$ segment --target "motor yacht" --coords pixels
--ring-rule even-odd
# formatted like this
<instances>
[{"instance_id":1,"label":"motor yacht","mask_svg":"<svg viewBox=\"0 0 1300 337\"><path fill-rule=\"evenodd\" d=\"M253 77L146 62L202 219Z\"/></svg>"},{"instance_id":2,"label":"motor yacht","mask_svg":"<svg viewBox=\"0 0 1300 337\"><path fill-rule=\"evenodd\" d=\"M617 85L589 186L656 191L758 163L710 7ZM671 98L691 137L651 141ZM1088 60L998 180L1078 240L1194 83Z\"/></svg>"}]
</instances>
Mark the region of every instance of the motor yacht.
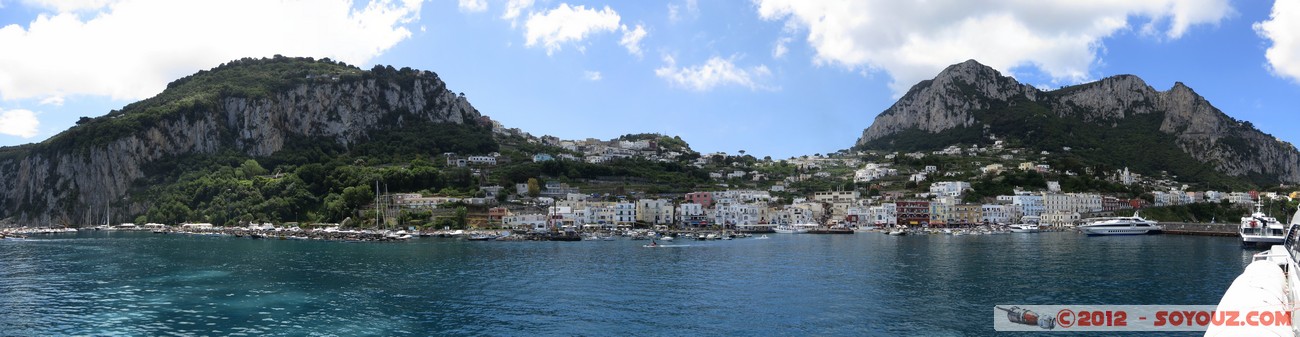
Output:
<instances>
[{"instance_id":1,"label":"motor yacht","mask_svg":"<svg viewBox=\"0 0 1300 337\"><path fill-rule=\"evenodd\" d=\"M1156 221L1144 219L1136 212L1133 216L1127 217L1122 217L1100 218L1093 222L1079 227L1082 232L1090 236L1111 235L1133 235L1156 234L1160 233L1162 229Z\"/></svg>"}]
</instances>

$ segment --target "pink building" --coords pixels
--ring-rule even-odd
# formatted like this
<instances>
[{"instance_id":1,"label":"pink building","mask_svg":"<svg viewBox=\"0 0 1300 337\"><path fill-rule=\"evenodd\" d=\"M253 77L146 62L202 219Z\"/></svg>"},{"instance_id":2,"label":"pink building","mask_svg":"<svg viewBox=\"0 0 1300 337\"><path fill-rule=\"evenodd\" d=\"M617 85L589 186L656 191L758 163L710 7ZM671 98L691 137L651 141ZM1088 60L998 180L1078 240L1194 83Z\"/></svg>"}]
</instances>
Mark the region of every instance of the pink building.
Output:
<instances>
[{"instance_id":1,"label":"pink building","mask_svg":"<svg viewBox=\"0 0 1300 337\"><path fill-rule=\"evenodd\" d=\"M688 203L694 203L702 205L703 208L708 209L713 207L713 197L711 192L694 192L685 194L685 198Z\"/></svg>"}]
</instances>

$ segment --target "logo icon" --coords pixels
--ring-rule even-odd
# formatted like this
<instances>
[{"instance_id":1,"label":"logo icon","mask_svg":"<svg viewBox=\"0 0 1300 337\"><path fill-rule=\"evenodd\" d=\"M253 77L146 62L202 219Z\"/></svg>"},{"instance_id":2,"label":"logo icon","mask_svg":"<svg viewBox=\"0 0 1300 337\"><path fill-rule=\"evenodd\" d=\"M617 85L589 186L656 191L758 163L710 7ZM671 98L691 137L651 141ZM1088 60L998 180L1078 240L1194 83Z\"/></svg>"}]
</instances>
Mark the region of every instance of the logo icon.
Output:
<instances>
[{"instance_id":1,"label":"logo icon","mask_svg":"<svg viewBox=\"0 0 1300 337\"><path fill-rule=\"evenodd\" d=\"M1052 315L1043 316L1033 311L1015 306L1009 308L995 307L999 310L1006 312L1007 319L1012 323L1034 326L1049 330L1054 329L1056 325L1056 320Z\"/></svg>"}]
</instances>

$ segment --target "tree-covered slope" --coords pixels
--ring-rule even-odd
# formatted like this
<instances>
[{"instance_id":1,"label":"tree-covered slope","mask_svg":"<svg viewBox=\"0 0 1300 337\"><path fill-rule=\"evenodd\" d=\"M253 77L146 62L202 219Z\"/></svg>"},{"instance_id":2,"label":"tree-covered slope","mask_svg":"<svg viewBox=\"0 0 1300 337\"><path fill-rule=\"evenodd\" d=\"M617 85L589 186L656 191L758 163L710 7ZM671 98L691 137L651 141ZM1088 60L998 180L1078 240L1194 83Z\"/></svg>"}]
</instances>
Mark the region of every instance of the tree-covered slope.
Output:
<instances>
[{"instance_id":1,"label":"tree-covered slope","mask_svg":"<svg viewBox=\"0 0 1300 337\"><path fill-rule=\"evenodd\" d=\"M466 188L472 183L467 171L435 167L431 158L440 153L485 154L499 150L490 128L463 96L454 93L432 72L379 66L367 71L329 60L277 57L239 60L177 80L158 95L97 118L83 118L78 125L41 143L0 149L0 218L9 222L36 225L81 225L134 220L142 215L149 221L225 221L238 218L340 220L357 207L361 188L378 180L398 189Z\"/></svg>"}]
</instances>

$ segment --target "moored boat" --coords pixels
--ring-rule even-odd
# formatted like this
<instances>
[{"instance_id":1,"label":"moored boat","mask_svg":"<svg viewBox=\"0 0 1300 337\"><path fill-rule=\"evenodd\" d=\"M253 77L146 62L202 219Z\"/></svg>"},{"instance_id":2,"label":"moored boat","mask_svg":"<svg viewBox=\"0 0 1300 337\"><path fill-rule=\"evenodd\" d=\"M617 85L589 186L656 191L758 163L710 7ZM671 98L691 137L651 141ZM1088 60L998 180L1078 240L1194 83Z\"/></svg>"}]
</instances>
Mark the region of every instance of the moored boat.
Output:
<instances>
[{"instance_id":1,"label":"moored boat","mask_svg":"<svg viewBox=\"0 0 1300 337\"><path fill-rule=\"evenodd\" d=\"M1040 231L1040 227L1036 224L1030 223L1023 224L1013 224L1008 226L1011 232L1016 233L1036 233Z\"/></svg>"},{"instance_id":2,"label":"moored boat","mask_svg":"<svg viewBox=\"0 0 1300 337\"><path fill-rule=\"evenodd\" d=\"M856 232L851 229L847 228L839 228L830 227L826 228L819 228L806 231L809 234L853 234Z\"/></svg>"},{"instance_id":3,"label":"moored boat","mask_svg":"<svg viewBox=\"0 0 1300 337\"><path fill-rule=\"evenodd\" d=\"M1275 218L1269 216L1262 212L1262 204L1256 201L1256 211L1249 216L1241 218L1241 222L1239 228L1239 233L1241 237L1243 246L1260 245L1272 245L1284 243L1285 238L1286 226Z\"/></svg>"},{"instance_id":4,"label":"moored boat","mask_svg":"<svg viewBox=\"0 0 1300 337\"><path fill-rule=\"evenodd\" d=\"M472 234L466 238L466 240L471 241L488 241L494 239L495 237L485 234ZM578 240L573 240L576 241Z\"/></svg>"},{"instance_id":5,"label":"moored boat","mask_svg":"<svg viewBox=\"0 0 1300 337\"><path fill-rule=\"evenodd\" d=\"M1134 235L1157 234L1161 232L1162 228L1158 225L1156 221L1144 219L1136 212L1133 216L1127 217L1121 217L1101 218L1097 219L1091 223L1079 226L1079 229L1085 234L1090 236L1113 235Z\"/></svg>"}]
</instances>

